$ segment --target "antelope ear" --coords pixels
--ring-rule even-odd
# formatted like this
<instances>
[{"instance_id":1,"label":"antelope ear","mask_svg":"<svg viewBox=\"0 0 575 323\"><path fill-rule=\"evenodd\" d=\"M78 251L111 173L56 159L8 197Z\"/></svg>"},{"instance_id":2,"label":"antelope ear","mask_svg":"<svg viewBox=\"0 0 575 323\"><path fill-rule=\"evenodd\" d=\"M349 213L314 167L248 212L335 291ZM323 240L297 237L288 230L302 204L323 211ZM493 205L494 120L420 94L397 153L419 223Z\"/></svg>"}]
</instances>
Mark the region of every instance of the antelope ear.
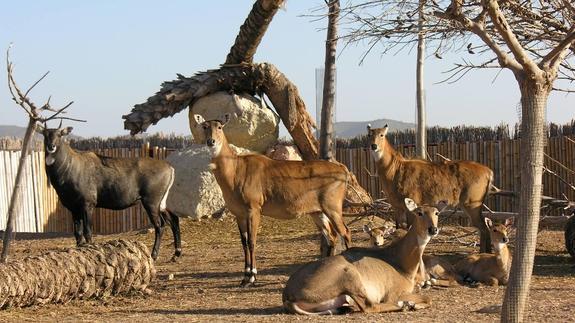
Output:
<instances>
[{"instance_id":1,"label":"antelope ear","mask_svg":"<svg viewBox=\"0 0 575 323\"><path fill-rule=\"evenodd\" d=\"M231 114L230 113L226 113L220 118L222 125L223 126L224 126L229 122L231 118Z\"/></svg>"},{"instance_id":2,"label":"antelope ear","mask_svg":"<svg viewBox=\"0 0 575 323\"><path fill-rule=\"evenodd\" d=\"M65 136L71 133L73 129L73 127L67 127L60 130L60 132L61 136Z\"/></svg>"},{"instance_id":3,"label":"antelope ear","mask_svg":"<svg viewBox=\"0 0 575 323\"><path fill-rule=\"evenodd\" d=\"M487 228L491 229L493 227L493 223L491 219L487 217L485 217L484 219L485 225L486 223Z\"/></svg>"},{"instance_id":4,"label":"antelope ear","mask_svg":"<svg viewBox=\"0 0 575 323\"><path fill-rule=\"evenodd\" d=\"M369 132L370 131L372 127L371 124L367 124L367 131Z\"/></svg>"},{"instance_id":5,"label":"antelope ear","mask_svg":"<svg viewBox=\"0 0 575 323\"><path fill-rule=\"evenodd\" d=\"M373 230L366 224L364 224L363 228L363 232L368 233L369 233Z\"/></svg>"},{"instance_id":6,"label":"antelope ear","mask_svg":"<svg viewBox=\"0 0 575 323\"><path fill-rule=\"evenodd\" d=\"M37 123L35 130L38 133L42 135L44 134L44 132L45 128L42 125L38 124Z\"/></svg>"},{"instance_id":7,"label":"antelope ear","mask_svg":"<svg viewBox=\"0 0 575 323\"><path fill-rule=\"evenodd\" d=\"M386 136L388 132L389 129L387 123L384 127L383 131L383 135Z\"/></svg>"},{"instance_id":8,"label":"antelope ear","mask_svg":"<svg viewBox=\"0 0 575 323\"><path fill-rule=\"evenodd\" d=\"M406 208L410 211L414 211L418 207L416 203L413 199L409 198L405 198L404 201Z\"/></svg>"},{"instance_id":9,"label":"antelope ear","mask_svg":"<svg viewBox=\"0 0 575 323\"><path fill-rule=\"evenodd\" d=\"M514 224L514 217L510 217L505 220L504 225L509 228L510 226L511 228Z\"/></svg>"},{"instance_id":10,"label":"antelope ear","mask_svg":"<svg viewBox=\"0 0 575 323\"><path fill-rule=\"evenodd\" d=\"M448 205L448 204L447 200L440 200L437 204L437 208L439 212L442 212Z\"/></svg>"},{"instance_id":11,"label":"antelope ear","mask_svg":"<svg viewBox=\"0 0 575 323\"><path fill-rule=\"evenodd\" d=\"M198 114L194 114L194 116L193 117L197 124L198 125L200 125L205 122L205 121L204 117Z\"/></svg>"}]
</instances>

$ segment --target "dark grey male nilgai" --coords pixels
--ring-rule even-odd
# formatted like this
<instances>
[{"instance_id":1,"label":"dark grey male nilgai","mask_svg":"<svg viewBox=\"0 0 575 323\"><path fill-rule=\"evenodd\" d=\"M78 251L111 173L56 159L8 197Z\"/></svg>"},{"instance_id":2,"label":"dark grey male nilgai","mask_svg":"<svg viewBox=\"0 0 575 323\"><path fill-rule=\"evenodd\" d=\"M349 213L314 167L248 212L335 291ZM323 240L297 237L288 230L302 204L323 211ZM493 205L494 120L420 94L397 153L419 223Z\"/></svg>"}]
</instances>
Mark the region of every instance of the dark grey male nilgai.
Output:
<instances>
[{"instance_id":1,"label":"dark grey male nilgai","mask_svg":"<svg viewBox=\"0 0 575 323\"><path fill-rule=\"evenodd\" d=\"M150 158L115 158L102 156L91 152L74 151L62 138L71 132L72 127L61 128L61 124L57 129L40 128L39 132L44 136L46 171L51 183L55 189L62 204L73 214L74 230L77 245L92 242L91 222L92 212L95 207L116 210L121 210L129 207L141 201L155 230L155 240L152 252L152 258L157 260L161 238L163 224L169 223L173 232L175 249L174 258L181 256L181 243L178 217L166 208L166 202L170 188L174 180L174 169L167 162Z\"/></svg>"}]
</instances>

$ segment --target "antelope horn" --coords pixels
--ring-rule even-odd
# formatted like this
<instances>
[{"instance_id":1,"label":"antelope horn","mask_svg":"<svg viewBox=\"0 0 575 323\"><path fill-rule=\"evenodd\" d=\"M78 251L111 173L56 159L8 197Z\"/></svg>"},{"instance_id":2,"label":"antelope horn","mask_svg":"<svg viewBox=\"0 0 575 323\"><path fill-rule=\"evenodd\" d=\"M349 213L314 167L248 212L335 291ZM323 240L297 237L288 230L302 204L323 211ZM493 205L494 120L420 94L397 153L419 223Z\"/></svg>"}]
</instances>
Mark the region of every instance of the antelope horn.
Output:
<instances>
[{"instance_id":1,"label":"antelope horn","mask_svg":"<svg viewBox=\"0 0 575 323\"><path fill-rule=\"evenodd\" d=\"M62 123L62 119L60 119L60 123L59 124L58 129L61 129Z\"/></svg>"}]
</instances>

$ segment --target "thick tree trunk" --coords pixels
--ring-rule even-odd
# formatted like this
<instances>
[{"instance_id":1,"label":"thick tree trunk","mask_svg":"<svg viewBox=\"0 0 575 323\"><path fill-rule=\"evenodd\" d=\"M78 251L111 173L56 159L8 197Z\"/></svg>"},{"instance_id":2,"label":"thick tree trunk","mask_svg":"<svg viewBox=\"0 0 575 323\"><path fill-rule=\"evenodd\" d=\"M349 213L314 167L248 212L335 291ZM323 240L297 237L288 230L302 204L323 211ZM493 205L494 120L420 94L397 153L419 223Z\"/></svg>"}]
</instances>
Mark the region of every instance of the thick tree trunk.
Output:
<instances>
[{"instance_id":1,"label":"thick tree trunk","mask_svg":"<svg viewBox=\"0 0 575 323\"><path fill-rule=\"evenodd\" d=\"M73 299L86 299L94 297L104 297L134 291L147 291L147 287L155 276L155 270L154 263L147 248L143 243L123 240L108 241L103 244L70 249L66 251L54 251L40 256L30 257L0 265L0 308L21 307L49 303L65 303Z\"/></svg>"},{"instance_id":2,"label":"thick tree trunk","mask_svg":"<svg viewBox=\"0 0 575 323\"><path fill-rule=\"evenodd\" d=\"M532 80L520 80L522 112L520 148L522 157L521 162L521 181L520 206L519 210L520 216L516 217L517 235L509 283L507 287L503 304L501 321L506 322L519 322L523 320L528 296L534 261L540 214L545 137L545 117L549 88L541 85Z\"/></svg>"},{"instance_id":3,"label":"thick tree trunk","mask_svg":"<svg viewBox=\"0 0 575 323\"><path fill-rule=\"evenodd\" d=\"M425 0L420 0L420 6L418 24L419 33L418 36L417 57L416 78L417 113L417 122L416 145L416 156L422 159L426 159L427 155L426 144L426 127L425 104L424 75L425 45L425 40L423 27L424 17L423 7L425 3Z\"/></svg>"},{"instance_id":4,"label":"thick tree trunk","mask_svg":"<svg viewBox=\"0 0 575 323\"><path fill-rule=\"evenodd\" d=\"M323 94L321 116L320 139L319 158L332 161L335 160L334 147L334 143L333 122L335 106L336 84L336 67L337 31L337 27L340 5L339 0L331 0L328 4L328 22L325 57L324 72Z\"/></svg>"},{"instance_id":5,"label":"thick tree trunk","mask_svg":"<svg viewBox=\"0 0 575 323\"><path fill-rule=\"evenodd\" d=\"M257 0L254 4L249 14L244 23L241 27L234 44L228 54L224 64L228 64L251 63L258 47L269 25L277 11L285 0Z\"/></svg>"},{"instance_id":6,"label":"thick tree trunk","mask_svg":"<svg viewBox=\"0 0 575 323\"><path fill-rule=\"evenodd\" d=\"M3 237L3 247L0 262L6 262L9 253L10 245L13 235L14 223L15 225L17 207L20 203L21 195L22 176L31 145L31 140L36 128L36 121L30 117L22 145L20 158L10 202L8 213L7 225Z\"/></svg>"}]
</instances>

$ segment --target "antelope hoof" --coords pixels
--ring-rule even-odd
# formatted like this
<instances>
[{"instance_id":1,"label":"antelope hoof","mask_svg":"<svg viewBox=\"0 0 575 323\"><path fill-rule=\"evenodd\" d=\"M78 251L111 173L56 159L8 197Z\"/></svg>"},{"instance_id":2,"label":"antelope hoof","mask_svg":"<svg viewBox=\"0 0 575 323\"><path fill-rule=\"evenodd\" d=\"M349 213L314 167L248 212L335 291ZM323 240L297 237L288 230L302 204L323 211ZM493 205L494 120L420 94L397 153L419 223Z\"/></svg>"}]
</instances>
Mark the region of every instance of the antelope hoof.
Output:
<instances>
[{"instance_id":1,"label":"antelope hoof","mask_svg":"<svg viewBox=\"0 0 575 323\"><path fill-rule=\"evenodd\" d=\"M421 289L422 289L426 290L431 288L433 284L431 280L426 280L421 283Z\"/></svg>"},{"instance_id":2,"label":"antelope hoof","mask_svg":"<svg viewBox=\"0 0 575 323\"><path fill-rule=\"evenodd\" d=\"M251 287L255 286L256 277L254 276L245 276L240 284L240 287Z\"/></svg>"},{"instance_id":3,"label":"antelope hoof","mask_svg":"<svg viewBox=\"0 0 575 323\"><path fill-rule=\"evenodd\" d=\"M400 306L402 311L412 311L416 310L416 305L414 302L410 301L399 301L398 304Z\"/></svg>"},{"instance_id":4,"label":"antelope hoof","mask_svg":"<svg viewBox=\"0 0 575 323\"><path fill-rule=\"evenodd\" d=\"M170 262L177 263L180 256L176 254L174 254L171 259Z\"/></svg>"}]
</instances>

